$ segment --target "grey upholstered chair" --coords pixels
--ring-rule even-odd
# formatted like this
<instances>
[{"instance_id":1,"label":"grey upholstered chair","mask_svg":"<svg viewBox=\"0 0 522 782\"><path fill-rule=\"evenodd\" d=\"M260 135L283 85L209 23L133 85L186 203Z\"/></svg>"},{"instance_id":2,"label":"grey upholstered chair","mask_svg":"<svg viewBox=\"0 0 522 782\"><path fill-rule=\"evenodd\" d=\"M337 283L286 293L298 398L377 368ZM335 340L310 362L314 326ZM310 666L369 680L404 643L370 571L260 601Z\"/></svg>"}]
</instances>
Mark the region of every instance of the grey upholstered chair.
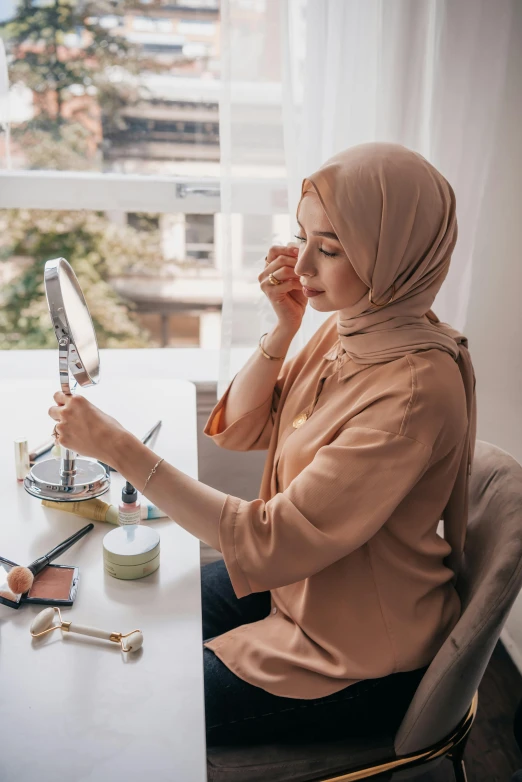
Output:
<instances>
[{"instance_id":1,"label":"grey upholstered chair","mask_svg":"<svg viewBox=\"0 0 522 782\"><path fill-rule=\"evenodd\" d=\"M208 782L314 782L330 780L337 782L366 779L379 775L379 779L408 779L423 773L447 756L452 759L456 782L466 781L463 752L476 712L478 687L510 609L522 585L522 467L510 454L487 442L477 441L470 486L470 515L462 569L457 585L463 608L461 617L423 677L396 736L376 736L366 741L356 740L337 741L329 743L209 748L207 755Z\"/></svg>"}]
</instances>

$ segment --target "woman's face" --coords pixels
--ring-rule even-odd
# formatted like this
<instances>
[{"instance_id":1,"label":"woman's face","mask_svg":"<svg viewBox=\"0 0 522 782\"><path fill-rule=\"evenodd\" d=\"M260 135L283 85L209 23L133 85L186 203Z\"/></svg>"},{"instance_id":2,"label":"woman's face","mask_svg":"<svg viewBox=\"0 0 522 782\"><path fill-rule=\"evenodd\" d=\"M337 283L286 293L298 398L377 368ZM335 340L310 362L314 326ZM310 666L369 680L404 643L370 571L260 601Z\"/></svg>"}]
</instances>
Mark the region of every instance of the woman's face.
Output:
<instances>
[{"instance_id":1,"label":"woman's face","mask_svg":"<svg viewBox=\"0 0 522 782\"><path fill-rule=\"evenodd\" d=\"M296 238L300 245L298 258L295 268L295 274L299 276L301 284L306 287L322 291L319 295L307 297L312 308L322 312L337 311L356 304L369 289L356 273L341 245L316 193L308 190L299 205L298 222L299 226Z\"/></svg>"}]
</instances>

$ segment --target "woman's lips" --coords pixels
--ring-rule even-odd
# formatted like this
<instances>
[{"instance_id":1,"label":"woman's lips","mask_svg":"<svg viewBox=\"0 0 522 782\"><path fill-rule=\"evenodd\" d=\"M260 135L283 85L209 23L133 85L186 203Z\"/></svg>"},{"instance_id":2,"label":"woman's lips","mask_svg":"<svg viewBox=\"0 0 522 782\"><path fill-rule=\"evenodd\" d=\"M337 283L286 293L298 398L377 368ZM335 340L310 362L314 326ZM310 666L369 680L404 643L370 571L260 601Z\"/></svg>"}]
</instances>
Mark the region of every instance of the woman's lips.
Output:
<instances>
[{"instance_id":1,"label":"woman's lips","mask_svg":"<svg viewBox=\"0 0 522 782\"><path fill-rule=\"evenodd\" d=\"M316 290L303 286L303 292L306 296L311 297L315 296L325 291Z\"/></svg>"}]
</instances>

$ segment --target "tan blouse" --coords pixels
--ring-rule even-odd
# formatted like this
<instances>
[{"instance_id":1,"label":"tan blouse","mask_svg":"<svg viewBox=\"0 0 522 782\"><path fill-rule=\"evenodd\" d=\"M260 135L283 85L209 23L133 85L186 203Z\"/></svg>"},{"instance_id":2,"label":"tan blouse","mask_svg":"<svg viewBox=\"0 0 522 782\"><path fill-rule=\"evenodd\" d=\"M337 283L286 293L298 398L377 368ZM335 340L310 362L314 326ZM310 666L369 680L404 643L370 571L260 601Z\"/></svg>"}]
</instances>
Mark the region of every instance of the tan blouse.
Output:
<instances>
[{"instance_id":1,"label":"tan blouse","mask_svg":"<svg viewBox=\"0 0 522 782\"><path fill-rule=\"evenodd\" d=\"M383 364L357 365L341 347L337 332L337 313L332 314L297 355L284 362L273 392L265 402L221 431L220 422L230 386L213 410L203 431L221 447L240 451L268 449L259 498L249 502L227 494L219 522L219 538L224 559L237 598L270 589L272 610L265 619L236 628L205 643L238 677L275 695L307 699L326 696L358 681L428 665L460 616L460 601L451 581L453 573L443 562L451 547L436 531L458 470L467 426L465 392L457 363L447 352L435 349L410 354Z\"/></svg>"}]
</instances>

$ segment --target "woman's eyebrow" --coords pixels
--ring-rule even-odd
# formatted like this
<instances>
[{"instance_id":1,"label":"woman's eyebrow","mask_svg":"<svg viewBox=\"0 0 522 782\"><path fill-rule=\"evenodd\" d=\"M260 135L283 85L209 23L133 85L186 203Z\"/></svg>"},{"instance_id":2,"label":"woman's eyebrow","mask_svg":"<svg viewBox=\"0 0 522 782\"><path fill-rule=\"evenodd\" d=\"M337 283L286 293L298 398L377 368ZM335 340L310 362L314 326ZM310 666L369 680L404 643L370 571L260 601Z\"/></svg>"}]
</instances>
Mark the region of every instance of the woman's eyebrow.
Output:
<instances>
[{"instance_id":1,"label":"woman's eyebrow","mask_svg":"<svg viewBox=\"0 0 522 782\"><path fill-rule=\"evenodd\" d=\"M332 239L338 241L340 241L339 240L336 234L331 232L326 232L314 231L313 230L312 235L319 236ZM300 228L304 230L304 229L298 219L297 222Z\"/></svg>"}]
</instances>

